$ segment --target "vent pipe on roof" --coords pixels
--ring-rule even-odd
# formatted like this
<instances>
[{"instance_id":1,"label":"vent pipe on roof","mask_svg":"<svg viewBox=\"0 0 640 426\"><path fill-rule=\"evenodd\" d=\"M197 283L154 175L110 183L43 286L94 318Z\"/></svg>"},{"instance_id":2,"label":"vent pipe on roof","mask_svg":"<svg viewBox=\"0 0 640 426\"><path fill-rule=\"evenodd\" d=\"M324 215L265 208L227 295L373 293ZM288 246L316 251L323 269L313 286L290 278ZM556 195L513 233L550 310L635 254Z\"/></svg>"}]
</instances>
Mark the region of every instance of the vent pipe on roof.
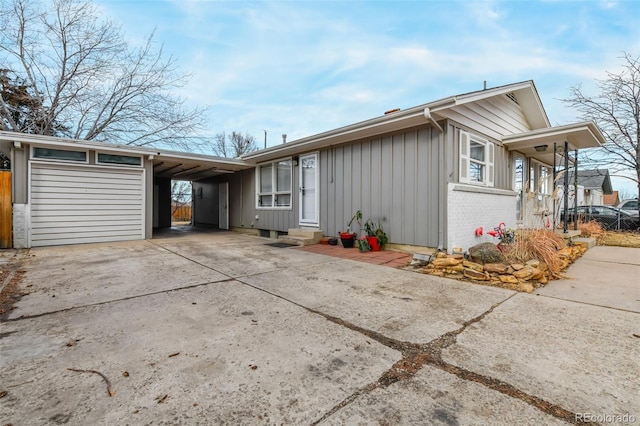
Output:
<instances>
[{"instance_id":1,"label":"vent pipe on roof","mask_svg":"<svg viewBox=\"0 0 640 426\"><path fill-rule=\"evenodd\" d=\"M483 90L487 90L487 81L485 80L484 79Z\"/></svg>"},{"instance_id":2,"label":"vent pipe on roof","mask_svg":"<svg viewBox=\"0 0 640 426\"><path fill-rule=\"evenodd\" d=\"M282 143L285 144L286 142L287 134L282 134Z\"/></svg>"}]
</instances>

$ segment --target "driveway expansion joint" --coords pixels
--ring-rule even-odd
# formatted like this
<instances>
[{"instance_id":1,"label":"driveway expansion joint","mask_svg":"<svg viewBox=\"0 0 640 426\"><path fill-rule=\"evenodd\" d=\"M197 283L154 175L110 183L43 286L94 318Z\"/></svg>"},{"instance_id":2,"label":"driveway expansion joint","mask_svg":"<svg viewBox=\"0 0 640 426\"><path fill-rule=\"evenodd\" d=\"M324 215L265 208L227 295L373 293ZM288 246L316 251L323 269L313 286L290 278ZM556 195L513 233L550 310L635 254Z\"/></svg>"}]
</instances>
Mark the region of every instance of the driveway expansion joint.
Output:
<instances>
[{"instance_id":1,"label":"driveway expansion joint","mask_svg":"<svg viewBox=\"0 0 640 426\"><path fill-rule=\"evenodd\" d=\"M594 425L598 423L577 422L577 414L538 397L527 393L504 381L476 373L449 363L442 359L442 351L452 345L456 343L458 335L465 331L469 326L482 320L499 306L515 296L515 293L493 305L485 312L463 323L460 328L446 333L425 344L420 344L396 340L383 335L375 331L363 328L338 318L310 308L304 308L311 312L317 314L332 322L362 334L386 346L396 350L402 354L402 358L395 363L374 382L367 384L339 403L317 420L310 424L314 426L324 421L354 401L360 396L371 392L378 388L385 388L399 381L410 379L425 365L435 367L466 381L474 382L510 397L520 400L549 415L572 424L585 424Z\"/></svg>"},{"instance_id":2,"label":"driveway expansion joint","mask_svg":"<svg viewBox=\"0 0 640 426\"><path fill-rule=\"evenodd\" d=\"M115 299L71 307L32 315L25 315L15 318L2 319L2 322L14 322L22 320L42 317L84 308L105 305L113 303L146 297L164 293L171 293L209 285L235 281L234 278L229 277L224 279L183 286L171 289L165 289L153 292L141 294Z\"/></svg>"}]
</instances>

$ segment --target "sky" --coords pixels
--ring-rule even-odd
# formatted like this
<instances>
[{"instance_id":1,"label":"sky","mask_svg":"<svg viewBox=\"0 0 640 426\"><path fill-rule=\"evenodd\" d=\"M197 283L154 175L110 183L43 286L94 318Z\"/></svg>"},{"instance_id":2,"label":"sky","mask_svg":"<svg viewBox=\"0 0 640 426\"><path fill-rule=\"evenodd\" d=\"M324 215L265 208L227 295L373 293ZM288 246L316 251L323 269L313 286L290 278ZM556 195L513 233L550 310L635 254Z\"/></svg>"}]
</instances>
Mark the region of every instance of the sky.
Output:
<instances>
[{"instance_id":1,"label":"sky","mask_svg":"<svg viewBox=\"0 0 640 426\"><path fill-rule=\"evenodd\" d=\"M482 89L486 80L488 88L526 80L534 80L552 126L578 121L577 113L561 102L572 86L581 85L586 93L596 94L595 80L605 78L606 71L617 72L621 69L623 51L640 56L640 0L453 1L270 1L94 0L106 17L120 24L132 44L143 43L152 31L166 54L174 56L181 71L191 75L189 83L178 94L194 106L210 106L209 130L211 134L236 131L254 136L260 147L264 147L266 131L267 147L282 143L282 133L291 141L379 116L389 109L407 108L454 95ZM620 189L623 181L614 178L614 189Z\"/></svg>"}]
</instances>

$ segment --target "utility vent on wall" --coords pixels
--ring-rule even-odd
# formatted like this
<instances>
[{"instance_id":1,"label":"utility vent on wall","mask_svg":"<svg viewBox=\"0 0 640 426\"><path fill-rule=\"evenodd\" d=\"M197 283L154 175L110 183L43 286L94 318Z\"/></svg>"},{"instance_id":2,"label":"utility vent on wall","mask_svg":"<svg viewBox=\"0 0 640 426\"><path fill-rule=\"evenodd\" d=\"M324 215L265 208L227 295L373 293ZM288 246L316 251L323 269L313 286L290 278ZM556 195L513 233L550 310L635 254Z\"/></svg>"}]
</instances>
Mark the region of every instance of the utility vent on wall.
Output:
<instances>
[{"instance_id":1,"label":"utility vent on wall","mask_svg":"<svg viewBox=\"0 0 640 426\"><path fill-rule=\"evenodd\" d=\"M511 93L507 93L506 96L507 97L515 103L519 105L519 103L513 92L509 92Z\"/></svg>"}]
</instances>

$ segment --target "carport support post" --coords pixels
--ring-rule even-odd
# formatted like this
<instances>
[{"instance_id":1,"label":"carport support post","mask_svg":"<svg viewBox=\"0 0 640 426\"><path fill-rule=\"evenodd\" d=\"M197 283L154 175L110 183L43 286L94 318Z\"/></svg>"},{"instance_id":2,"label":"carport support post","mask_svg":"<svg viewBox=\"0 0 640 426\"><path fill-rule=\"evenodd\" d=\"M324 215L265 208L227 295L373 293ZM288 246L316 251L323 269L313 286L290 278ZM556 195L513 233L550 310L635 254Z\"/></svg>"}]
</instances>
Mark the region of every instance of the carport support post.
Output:
<instances>
[{"instance_id":1,"label":"carport support post","mask_svg":"<svg viewBox=\"0 0 640 426\"><path fill-rule=\"evenodd\" d=\"M558 143L554 142L553 168L553 189L552 194L556 194L555 191L557 187L557 157L556 159L557 153L557 144ZM556 199L557 195L555 195L553 197L553 229L555 232L557 224L556 220L557 216L556 207Z\"/></svg>"},{"instance_id":2,"label":"carport support post","mask_svg":"<svg viewBox=\"0 0 640 426\"><path fill-rule=\"evenodd\" d=\"M568 143L566 140L564 143L564 185L563 204L564 216L563 229L563 233L568 233L568 218L569 220L568 211L569 182L568 172L569 168L568 149ZM577 221L577 214L575 219Z\"/></svg>"},{"instance_id":3,"label":"carport support post","mask_svg":"<svg viewBox=\"0 0 640 426\"><path fill-rule=\"evenodd\" d=\"M578 184L578 153L577 149L575 150L574 151L574 187L575 191L574 202L574 210L576 213L576 220L574 220L574 230L578 230L577 217L577 207L578 203L577 198L578 190L577 192Z\"/></svg>"}]
</instances>

